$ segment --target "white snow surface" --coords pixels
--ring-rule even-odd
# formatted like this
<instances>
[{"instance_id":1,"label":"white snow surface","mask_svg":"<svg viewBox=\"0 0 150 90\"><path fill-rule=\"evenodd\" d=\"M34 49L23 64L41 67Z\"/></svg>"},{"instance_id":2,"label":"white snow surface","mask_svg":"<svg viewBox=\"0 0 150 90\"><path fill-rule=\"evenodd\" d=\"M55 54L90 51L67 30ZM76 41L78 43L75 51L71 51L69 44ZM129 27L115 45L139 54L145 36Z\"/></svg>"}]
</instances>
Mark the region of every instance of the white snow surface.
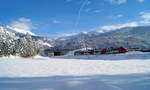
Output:
<instances>
[{"instance_id":1,"label":"white snow surface","mask_svg":"<svg viewBox=\"0 0 150 90\"><path fill-rule=\"evenodd\" d=\"M54 47L52 45L46 42L43 42L42 45L50 47Z\"/></svg>"},{"instance_id":2,"label":"white snow surface","mask_svg":"<svg viewBox=\"0 0 150 90\"><path fill-rule=\"evenodd\" d=\"M150 53L132 52L131 53L114 55L106 55L84 56L72 56L71 52L67 55L62 57L50 57L52 58L37 56L29 59L25 59L11 56L10 58L4 57L5 58L0 58L0 90L149 90L150 88Z\"/></svg>"},{"instance_id":3,"label":"white snow surface","mask_svg":"<svg viewBox=\"0 0 150 90\"><path fill-rule=\"evenodd\" d=\"M0 72L4 72L2 73L0 73L0 77L32 77L51 76L57 76L61 75L65 76L68 75L75 76L94 75L102 74L106 75L123 74L143 73L145 73L150 72L150 57L149 55L150 53L146 54L134 52L135 53L130 53L123 55L124 54L116 55L109 55L89 56L73 56L55 57L51 58L45 57L40 57L40 56L28 59L19 58L12 57L14 58L1 58L0 61ZM148 58L149 56L149 60Z\"/></svg>"}]
</instances>

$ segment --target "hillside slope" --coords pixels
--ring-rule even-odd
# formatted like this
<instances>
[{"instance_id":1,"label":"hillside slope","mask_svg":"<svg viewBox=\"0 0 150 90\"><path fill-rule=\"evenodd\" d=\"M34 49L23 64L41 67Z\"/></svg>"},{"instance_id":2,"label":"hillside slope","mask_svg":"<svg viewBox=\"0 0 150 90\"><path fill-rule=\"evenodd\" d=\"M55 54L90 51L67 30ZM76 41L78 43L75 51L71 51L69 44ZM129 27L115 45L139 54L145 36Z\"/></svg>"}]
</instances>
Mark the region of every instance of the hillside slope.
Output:
<instances>
[{"instance_id":1,"label":"hillside slope","mask_svg":"<svg viewBox=\"0 0 150 90\"><path fill-rule=\"evenodd\" d=\"M150 26L139 26L137 27L127 27L116 30L111 31L109 32L103 33L99 33L96 31L89 32L85 33L80 33L72 36L66 37L62 37L55 40L55 45L56 47L67 48L67 49L71 48L76 49L84 47L85 44L88 47L99 48L120 46L129 47L135 47L144 48L142 47L149 48L150 46Z\"/></svg>"}]
</instances>

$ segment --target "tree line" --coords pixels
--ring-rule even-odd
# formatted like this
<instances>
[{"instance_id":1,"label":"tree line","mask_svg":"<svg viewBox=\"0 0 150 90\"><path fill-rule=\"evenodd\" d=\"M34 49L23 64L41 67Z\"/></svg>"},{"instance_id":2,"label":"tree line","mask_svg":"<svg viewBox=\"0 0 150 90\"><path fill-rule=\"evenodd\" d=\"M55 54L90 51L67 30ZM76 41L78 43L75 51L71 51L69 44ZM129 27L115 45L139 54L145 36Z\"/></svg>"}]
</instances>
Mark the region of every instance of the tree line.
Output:
<instances>
[{"instance_id":1,"label":"tree line","mask_svg":"<svg viewBox=\"0 0 150 90\"><path fill-rule=\"evenodd\" d=\"M17 37L16 38L15 33L6 32L8 31L6 30L2 30L1 28L0 35L0 57L4 56L8 56L8 57L12 55L15 56L26 57L30 57L40 54L42 51L42 43L39 42L41 41L37 41L33 40L31 35L27 33L24 37Z\"/></svg>"}]
</instances>

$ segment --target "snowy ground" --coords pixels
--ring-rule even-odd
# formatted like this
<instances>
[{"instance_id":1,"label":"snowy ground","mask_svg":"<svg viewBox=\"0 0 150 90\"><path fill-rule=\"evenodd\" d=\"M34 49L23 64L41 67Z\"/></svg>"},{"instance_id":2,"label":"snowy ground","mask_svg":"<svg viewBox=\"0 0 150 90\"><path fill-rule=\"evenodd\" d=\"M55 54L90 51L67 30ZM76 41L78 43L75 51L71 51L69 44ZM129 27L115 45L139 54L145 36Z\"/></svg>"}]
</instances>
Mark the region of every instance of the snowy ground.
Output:
<instances>
[{"instance_id":1,"label":"snowy ground","mask_svg":"<svg viewBox=\"0 0 150 90\"><path fill-rule=\"evenodd\" d=\"M13 58L1 58L0 61L0 90L54 90L149 90L150 88L150 53L131 52L133 53L115 55L111 55L89 56L78 56L74 57L70 55L69 55L62 57L55 57L51 58L41 57L37 57L29 59Z\"/></svg>"}]
</instances>

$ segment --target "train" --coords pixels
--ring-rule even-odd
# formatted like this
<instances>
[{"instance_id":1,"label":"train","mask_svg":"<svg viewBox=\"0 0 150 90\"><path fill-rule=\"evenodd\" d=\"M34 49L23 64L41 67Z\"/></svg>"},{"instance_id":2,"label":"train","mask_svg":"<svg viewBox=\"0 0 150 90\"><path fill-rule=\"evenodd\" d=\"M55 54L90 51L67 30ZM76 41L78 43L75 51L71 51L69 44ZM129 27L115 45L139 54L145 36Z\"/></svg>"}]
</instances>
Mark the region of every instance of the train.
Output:
<instances>
[{"instance_id":1,"label":"train","mask_svg":"<svg viewBox=\"0 0 150 90\"><path fill-rule=\"evenodd\" d=\"M122 47L118 47L116 48L112 47L110 48L94 49L84 50L80 50L76 51L74 53L75 56L80 55L91 55L104 54L119 54L128 52L128 50L126 48Z\"/></svg>"}]
</instances>

